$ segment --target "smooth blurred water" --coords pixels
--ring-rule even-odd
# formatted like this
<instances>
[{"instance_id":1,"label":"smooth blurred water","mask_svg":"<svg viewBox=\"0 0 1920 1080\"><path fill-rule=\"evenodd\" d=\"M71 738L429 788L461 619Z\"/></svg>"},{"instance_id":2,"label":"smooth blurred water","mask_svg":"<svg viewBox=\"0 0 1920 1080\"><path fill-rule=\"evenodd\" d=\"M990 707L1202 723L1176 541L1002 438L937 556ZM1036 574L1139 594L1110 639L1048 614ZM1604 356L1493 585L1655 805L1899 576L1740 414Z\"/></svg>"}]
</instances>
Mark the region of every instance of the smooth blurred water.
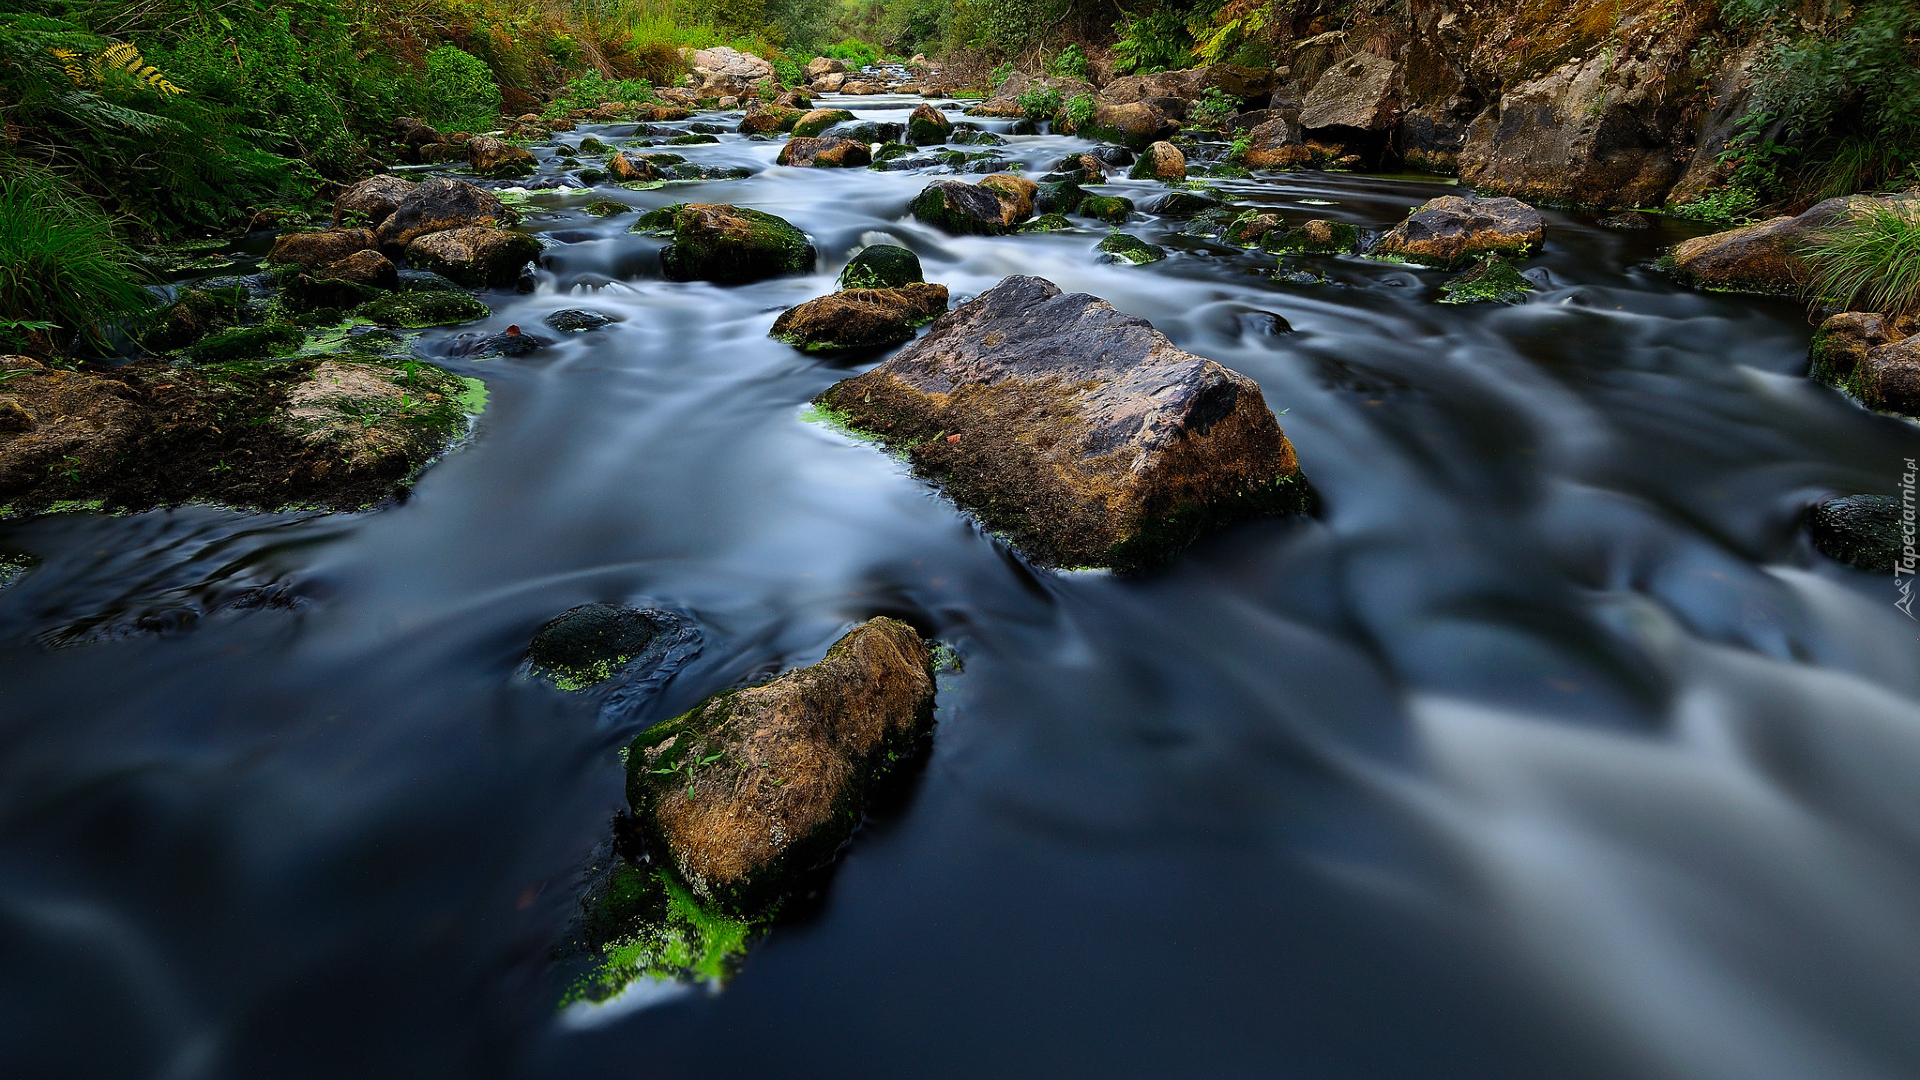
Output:
<instances>
[{"instance_id":1,"label":"smooth blurred water","mask_svg":"<svg viewBox=\"0 0 1920 1080\"><path fill-rule=\"evenodd\" d=\"M529 358L445 362L488 383L492 403L471 443L429 470L406 503L363 515L244 515L211 508L0 522L0 548L41 559L0 601L0 1072L29 1077L1174 1076L1863 1080L1920 1074L1920 629L1893 608L1893 582L1824 561L1796 529L1804 505L1831 492L1891 492L1920 434L1804 378L1808 319L1790 303L1681 291L1650 265L1684 231L1613 232L1556 212L1523 307L1443 307L1439 273L1354 258L1319 260L1332 285L1281 285L1261 274L1273 261L1142 219L1128 229L1174 252L1147 268L1097 262L1102 229L989 239L945 237L905 215L928 175L772 168L778 144L727 137L686 157L762 170L742 182L534 196L525 228L553 239L534 295L492 294L493 319L423 340L434 356L512 324L562 340ZM881 357L816 360L765 337L779 309L826 292L854 248L904 242L959 301L1019 272L1097 295L1260 382L1325 502L1319 518L1255 522L1216 534L1144 578L1034 571L887 456L800 418L809 397ZM764 941L724 993L684 996L583 1031L558 1023L556 963L586 863L622 799L618 746L710 693L814 659L854 621L884 612L957 646L966 670L944 681L933 752L908 799L870 820L819 901ZM655 694L608 709L518 674L532 631L561 610L590 600L671 606L697 621L705 647ZM583 211L598 196L650 209L677 200L728 201L788 217L816 239L817 272L734 289L661 280L654 241ZM1220 185L1236 202L1383 229L1447 186L1430 180L1301 173ZM622 318L587 335L555 336L539 320L569 306ZM1041 135L1006 148L1033 173L1085 142ZM864 116L902 118L902 100L850 99Z\"/></svg>"}]
</instances>

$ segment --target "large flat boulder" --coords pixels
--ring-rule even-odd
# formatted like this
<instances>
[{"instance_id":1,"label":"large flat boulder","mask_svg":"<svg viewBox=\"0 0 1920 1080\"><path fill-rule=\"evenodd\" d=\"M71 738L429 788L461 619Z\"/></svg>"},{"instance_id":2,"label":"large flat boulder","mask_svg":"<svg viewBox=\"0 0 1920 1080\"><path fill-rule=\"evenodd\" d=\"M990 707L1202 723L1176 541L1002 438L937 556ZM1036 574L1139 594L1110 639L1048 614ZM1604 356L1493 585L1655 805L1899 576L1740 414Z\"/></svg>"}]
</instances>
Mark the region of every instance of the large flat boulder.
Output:
<instances>
[{"instance_id":1,"label":"large flat boulder","mask_svg":"<svg viewBox=\"0 0 1920 1080\"><path fill-rule=\"evenodd\" d=\"M275 238L267 257L267 262L311 269L333 263L375 246L374 232L363 228L287 233Z\"/></svg>"},{"instance_id":2,"label":"large flat boulder","mask_svg":"<svg viewBox=\"0 0 1920 1080\"><path fill-rule=\"evenodd\" d=\"M1762 293L1797 294L1809 283L1811 269L1804 257L1806 248L1857 218L1880 208L1891 208L1908 215L1920 215L1920 195L1911 194L1883 199L1860 195L1825 200L1796 217L1785 216L1687 240L1673 248L1668 263L1680 279L1710 289Z\"/></svg>"},{"instance_id":3,"label":"large flat boulder","mask_svg":"<svg viewBox=\"0 0 1920 1080\"><path fill-rule=\"evenodd\" d=\"M811 300L784 311L774 322L769 335L810 353L891 346L910 340L916 329L948 310L948 291L945 285L920 282L887 288L846 290Z\"/></svg>"},{"instance_id":4,"label":"large flat boulder","mask_svg":"<svg viewBox=\"0 0 1920 1080\"><path fill-rule=\"evenodd\" d=\"M834 644L821 661L753 687L716 694L684 715L651 728L632 742L627 757L627 798L654 860L667 866L702 901L727 910L756 914L779 902L797 875L827 860L856 829L872 784L932 726L935 691L930 650L912 626L881 616L860 625Z\"/></svg>"},{"instance_id":5,"label":"large flat boulder","mask_svg":"<svg viewBox=\"0 0 1920 1080\"><path fill-rule=\"evenodd\" d=\"M1445 196L1422 205L1385 235L1370 249L1372 254L1443 268L1459 268L1487 253L1525 257L1534 253L1544 240L1545 222L1538 210L1516 199L1506 197L1488 198Z\"/></svg>"},{"instance_id":6,"label":"large flat boulder","mask_svg":"<svg viewBox=\"0 0 1920 1080\"><path fill-rule=\"evenodd\" d=\"M1039 561L1053 565L1135 569L1159 561L1215 523L1253 515L1304 510L1309 494L1292 449L1255 381L1210 360L1180 350L1148 323L1085 294L1065 294L1045 279L1015 275L936 321L927 334L875 369L827 389L816 402L855 430L866 432L909 459L920 473L938 482L952 498Z\"/></svg>"},{"instance_id":7,"label":"large flat boulder","mask_svg":"<svg viewBox=\"0 0 1920 1080\"><path fill-rule=\"evenodd\" d=\"M499 228L473 226L427 234L414 240L406 249L406 259L413 268L433 272L468 287L502 286L514 283L527 263L537 258L541 250L541 243L533 237Z\"/></svg>"},{"instance_id":8,"label":"large flat boulder","mask_svg":"<svg viewBox=\"0 0 1920 1080\"><path fill-rule=\"evenodd\" d=\"M1393 126L1398 116L1399 64L1363 51L1327 70L1315 84L1303 103L1299 124L1308 131L1337 128L1363 132L1383 131Z\"/></svg>"},{"instance_id":9,"label":"large flat boulder","mask_svg":"<svg viewBox=\"0 0 1920 1080\"><path fill-rule=\"evenodd\" d=\"M472 226L495 226L512 224L514 219L502 202L493 194L470 183L449 178L438 178L420 183L404 195L375 231L379 246L390 256L399 256L414 239L430 233Z\"/></svg>"},{"instance_id":10,"label":"large flat boulder","mask_svg":"<svg viewBox=\"0 0 1920 1080\"><path fill-rule=\"evenodd\" d=\"M777 165L793 167L840 168L866 167L872 159L868 144L845 138L814 138L794 137L784 145L776 161Z\"/></svg>"},{"instance_id":11,"label":"large flat boulder","mask_svg":"<svg viewBox=\"0 0 1920 1080\"><path fill-rule=\"evenodd\" d=\"M369 228L377 227L395 210L401 201L418 186L415 182L390 174L381 174L359 182L346 189L335 201L333 223L336 227L357 221Z\"/></svg>"},{"instance_id":12,"label":"large flat boulder","mask_svg":"<svg viewBox=\"0 0 1920 1080\"><path fill-rule=\"evenodd\" d=\"M928 185L912 202L911 211L916 219L945 231L958 234L999 235L1009 232L1032 214L1035 185L1020 178L995 174L974 185L952 180L936 181ZM1017 180L1031 190L1022 191L1017 185L1005 184L1004 180Z\"/></svg>"}]
</instances>

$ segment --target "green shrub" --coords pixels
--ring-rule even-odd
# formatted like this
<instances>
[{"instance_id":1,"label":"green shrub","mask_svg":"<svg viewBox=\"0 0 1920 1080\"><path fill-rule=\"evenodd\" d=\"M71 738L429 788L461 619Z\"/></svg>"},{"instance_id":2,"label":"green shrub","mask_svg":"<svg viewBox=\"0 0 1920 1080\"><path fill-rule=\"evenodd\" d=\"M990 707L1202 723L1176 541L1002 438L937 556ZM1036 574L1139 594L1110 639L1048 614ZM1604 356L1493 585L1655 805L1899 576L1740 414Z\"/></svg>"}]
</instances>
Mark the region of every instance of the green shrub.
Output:
<instances>
[{"instance_id":1,"label":"green shrub","mask_svg":"<svg viewBox=\"0 0 1920 1080\"><path fill-rule=\"evenodd\" d=\"M986 82L986 89L991 93L995 93L1015 74L1015 67L1009 62L1003 62L989 72Z\"/></svg>"},{"instance_id":2,"label":"green shrub","mask_svg":"<svg viewBox=\"0 0 1920 1080\"><path fill-rule=\"evenodd\" d=\"M426 120L441 129L482 131L494 128L499 123L502 98L500 89L487 65L466 51L447 44L434 50L426 56L427 80Z\"/></svg>"},{"instance_id":3,"label":"green shrub","mask_svg":"<svg viewBox=\"0 0 1920 1080\"><path fill-rule=\"evenodd\" d=\"M1022 110L1025 117L1032 120L1050 120L1059 112L1061 105L1061 94L1056 88L1034 85L1022 92L1016 99Z\"/></svg>"},{"instance_id":4,"label":"green shrub","mask_svg":"<svg viewBox=\"0 0 1920 1080\"><path fill-rule=\"evenodd\" d=\"M1190 120L1196 126L1215 129L1223 128L1240 110L1240 102L1217 87L1209 87L1203 94L1201 100L1191 109Z\"/></svg>"},{"instance_id":5,"label":"green shrub","mask_svg":"<svg viewBox=\"0 0 1920 1080\"><path fill-rule=\"evenodd\" d=\"M610 79L593 70L588 70L572 80L555 93L543 112L548 117L561 116L572 110L593 108L607 102L650 103L656 100L652 86L639 79Z\"/></svg>"},{"instance_id":6,"label":"green shrub","mask_svg":"<svg viewBox=\"0 0 1920 1080\"><path fill-rule=\"evenodd\" d=\"M1119 37L1113 48L1116 74L1147 74L1184 68L1191 64L1193 41L1184 16L1176 7L1156 7L1142 15L1127 15L1114 28Z\"/></svg>"},{"instance_id":7,"label":"green shrub","mask_svg":"<svg viewBox=\"0 0 1920 1080\"><path fill-rule=\"evenodd\" d=\"M1833 230L1810 244L1805 256L1812 270L1808 291L1811 299L1836 301L1850 308L1897 314L1920 311L1920 210L1878 203L1843 226Z\"/></svg>"},{"instance_id":8,"label":"green shrub","mask_svg":"<svg viewBox=\"0 0 1920 1080\"><path fill-rule=\"evenodd\" d=\"M1048 72L1056 77L1085 81L1088 71L1088 59L1076 42L1069 45L1051 60L1048 66Z\"/></svg>"},{"instance_id":9,"label":"green shrub","mask_svg":"<svg viewBox=\"0 0 1920 1080\"><path fill-rule=\"evenodd\" d=\"M1079 132L1091 123L1097 103L1091 94L1081 93L1068 100L1061 110L1064 125L1069 133Z\"/></svg>"},{"instance_id":10,"label":"green shrub","mask_svg":"<svg viewBox=\"0 0 1920 1080\"><path fill-rule=\"evenodd\" d=\"M827 48L822 55L845 62L852 71L876 64L880 61L882 53L878 46L857 39L849 38Z\"/></svg>"},{"instance_id":11,"label":"green shrub","mask_svg":"<svg viewBox=\"0 0 1920 1080\"><path fill-rule=\"evenodd\" d=\"M104 344L107 331L116 324L143 316L152 307L152 296L142 287L138 256L115 231L114 222L55 174L14 159L0 158L0 243L0 339L13 349L25 345L27 331L56 329L62 339L76 337L96 346Z\"/></svg>"},{"instance_id":12,"label":"green shrub","mask_svg":"<svg viewBox=\"0 0 1920 1080\"><path fill-rule=\"evenodd\" d=\"M1731 185L1686 203L1669 206L1666 211L1673 216L1727 227L1747 223L1761 206L1761 200L1758 194L1750 188L1737 184Z\"/></svg>"}]
</instances>

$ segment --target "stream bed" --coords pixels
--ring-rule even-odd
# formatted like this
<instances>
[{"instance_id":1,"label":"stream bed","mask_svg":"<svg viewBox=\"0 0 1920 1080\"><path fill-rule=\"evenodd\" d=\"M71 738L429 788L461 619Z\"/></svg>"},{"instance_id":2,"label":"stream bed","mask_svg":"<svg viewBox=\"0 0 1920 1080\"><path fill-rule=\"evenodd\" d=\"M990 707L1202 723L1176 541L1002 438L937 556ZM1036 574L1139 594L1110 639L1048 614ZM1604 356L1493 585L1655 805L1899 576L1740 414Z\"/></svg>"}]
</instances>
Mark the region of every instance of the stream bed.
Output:
<instances>
[{"instance_id":1,"label":"stream bed","mask_svg":"<svg viewBox=\"0 0 1920 1080\"><path fill-rule=\"evenodd\" d=\"M1552 212L1526 304L1437 304L1445 273L1355 257L1301 259L1325 284L1275 281L1273 260L1141 215L1126 230L1171 252L1145 267L1099 261L1106 226L998 238L945 236L906 214L929 173L774 168L779 143L726 134L717 145L661 147L753 177L661 188L532 191L520 226L549 242L532 294L486 293L491 319L422 337L427 357L487 383L491 402L472 440L426 472L403 503L361 514L243 514L212 507L0 521L0 552L37 563L0 592L0 1053L18 1077L1204 1076L1856 1080L1920 1074L1920 626L1897 609L1894 581L1824 559L1798 527L1805 506L1831 494L1897 494L1920 433L1805 377L1809 319L1794 302L1687 291L1652 266L1691 226L1610 231L1590 216ZM1319 514L1225 528L1141 577L1036 569L883 452L807 419L807 401L886 354L811 357L766 336L781 309L825 293L853 250L880 241L907 245L958 303L1017 273L1095 295L1260 383L1320 497ZM909 789L874 811L822 891L774 928L724 989L562 1011L565 942L587 864L623 801L620 747L712 693L814 661L854 622L884 613L954 647L964 670L941 678L937 731ZM527 640L556 613L593 601L667 608L699 627L700 651L644 695L569 694L524 674ZM638 213L680 201L728 202L784 216L814 238L817 271L733 288L662 280L656 238L628 233ZM1303 172L1215 183L1228 201L1382 231L1452 186L1439 179ZM513 324L554 340L522 358L466 359L464 345ZM1091 142L1014 136L1002 150L1031 176ZM616 317L597 331L559 335L541 320L568 307ZM904 120L907 98L825 99L869 119ZM1096 190L1146 201L1163 185L1119 180ZM606 197L634 212L595 218L584 208ZM558 137L630 138L620 124Z\"/></svg>"}]
</instances>

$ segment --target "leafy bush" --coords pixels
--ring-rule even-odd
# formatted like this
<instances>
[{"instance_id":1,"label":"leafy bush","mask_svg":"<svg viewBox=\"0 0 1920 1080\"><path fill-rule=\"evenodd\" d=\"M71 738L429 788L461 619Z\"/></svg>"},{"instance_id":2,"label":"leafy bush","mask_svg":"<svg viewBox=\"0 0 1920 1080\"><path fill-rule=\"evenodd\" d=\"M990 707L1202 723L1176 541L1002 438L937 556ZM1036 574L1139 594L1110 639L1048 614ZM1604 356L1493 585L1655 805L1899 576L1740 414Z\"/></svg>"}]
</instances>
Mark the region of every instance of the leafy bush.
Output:
<instances>
[{"instance_id":1,"label":"leafy bush","mask_svg":"<svg viewBox=\"0 0 1920 1080\"><path fill-rule=\"evenodd\" d=\"M1056 88L1034 85L1023 91L1016 99L1025 117L1032 120L1051 120L1061 107L1061 94Z\"/></svg>"},{"instance_id":2,"label":"leafy bush","mask_svg":"<svg viewBox=\"0 0 1920 1080\"><path fill-rule=\"evenodd\" d=\"M609 79L590 69L578 76L554 94L543 114L550 117L561 116L572 110L593 108L607 102L649 103L655 100L652 86L645 81L634 79Z\"/></svg>"},{"instance_id":3,"label":"leafy bush","mask_svg":"<svg viewBox=\"0 0 1920 1080\"><path fill-rule=\"evenodd\" d=\"M1811 298L1837 301L1855 309L1900 313L1920 311L1920 210L1878 203L1843 226L1833 230L1809 245L1806 258L1813 271L1808 290Z\"/></svg>"},{"instance_id":4,"label":"leafy bush","mask_svg":"<svg viewBox=\"0 0 1920 1080\"><path fill-rule=\"evenodd\" d=\"M968 7L975 13L975 40L963 44L990 47L1007 54L1019 55L1039 44L1046 33L1057 25L1069 8L1069 0L969 0Z\"/></svg>"},{"instance_id":5,"label":"leafy bush","mask_svg":"<svg viewBox=\"0 0 1920 1080\"><path fill-rule=\"evenodd\" d=\"M1731 185L1689 202L1668 207L1667 212L1678 217L1727 227L1747 223L1761 206L1761 197L1750 188L1737 184Z\"/></svg>"},{"instance_id":6,"label":"leafy bush","mask_svg":"<svg viewBox=\"0 0 1920 1080\"><path fill-rule=\"evenodd\" d=\"M20 348L32 331L57 330L96 345L104 344L106 332L114 324L145 313L153 300L142 284L137 254L115 233L114 222L55 174L14 159L0 158L0 336L9 348Z\"/></svg>"},{"instance_id":7,"label":"leafy bush","mask_svg":"<svg viewBox=\"0 0 1920 1080\"><path fill-rule=\"evenodd\" d=\"M997 92L1001 86L1009 80L1015 72L1014 66L1009 62L1003 62L994 68L987 77L986 86L989 92Z\"/></svg>"},{"instance_id":8,"label":"leafy bush","mask_svg":"<svg viewBox=\"0 0 1920 1080\"><path fill-rule=\"evenodd\" d=\"M1196 126L1214 129L1223 128L1240 110L1240 102L1217 87L1209 87L1191 110L1190 119Z\"/></svg>"},{"instance_id":9,"label":"leafy bush","mask_svg":"<svg viewBox=\"0 0 1920 1080\"><path fill-rule=\"evenodd\" d=\"M1193 40L1183 15L1174 7L1157 7L1141 15L1127 15L1114 28L1119 37L1113 48L1116 74L1147 74L1184 68L1191 64Z\"/></svg>"},{"instance_id":10,"label":"leafy bush","mask_svg":"<svg viewBox=\"0 0 1920 1080\"><path fill-rule=\"evenodd\" d=\"M1079 132L1091 123L1097 103L1091 94L1081 93L1068 100L1061 111L1065 128L1070 133Z\"/></svg>"},{"instance_id":11,"label":"leafy bush","mask_svg":"<svg viewBox=\"0 0 1920 1080\"><path fill-rule=\"evenodd\" d=\"M802 65L788 56L784 55L772 61L776 77L781 85L789 87L804 86L806 82L805 71Z\"/></svg>"},{"instance_id":12,"label":"leafy bush","mask_svg":"<svg viewBox=\"0 0 1920 1080\"><path fill-rule=\"evenodd\" d=\"M852 69L856 70L879 63L882 54L880 48L874 45L857 39L849 38L827 48L823 54L829 58L843 61Z\"/></svg>"},{"instance_id":13,"label":"leafy bush","mask_svg":"<svg viewBox=\"0 0 1920 1080\"><path fill-rule=\"evenodd\" d=\"M1069 45L1051 60L1048 66L1049 73L1056 77L1075 79L1085 81L1088 73L1088 59L1076 42Z\"/></svg>"},{"instance_id":14,"label":"leafy bush","mask_svg":"<svg viewBox=\"0 0 1920 1080\"><path fill-rule=\"evenodd\" d=\"M486 64L466 51L447 44L434 50L427 55L426 75L427 83L426 120L441 129L488 130L498 125L502 100L500 88Z\"/></svg>"}]
</instances>

